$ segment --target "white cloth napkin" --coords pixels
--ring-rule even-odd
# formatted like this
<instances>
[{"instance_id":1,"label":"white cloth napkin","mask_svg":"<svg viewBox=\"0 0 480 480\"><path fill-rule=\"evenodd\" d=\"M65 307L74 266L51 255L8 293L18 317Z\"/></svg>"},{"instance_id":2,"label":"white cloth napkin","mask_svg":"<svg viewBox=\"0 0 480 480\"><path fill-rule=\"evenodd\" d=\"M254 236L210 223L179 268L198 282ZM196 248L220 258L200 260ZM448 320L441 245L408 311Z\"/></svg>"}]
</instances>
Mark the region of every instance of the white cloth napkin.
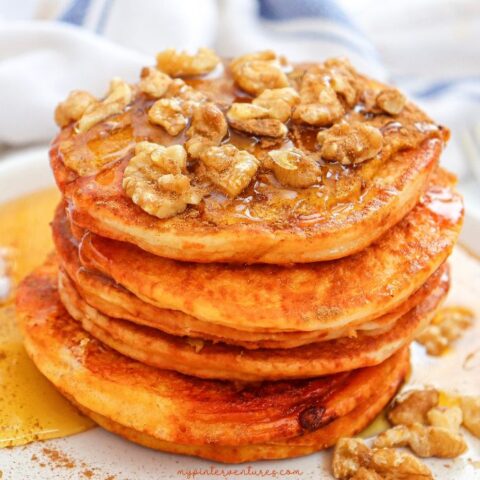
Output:
<instances>
[{"instance_id":1,"label":"white cloth napkin","mask_svg":"<svg viewBox=\"0 0 480 480\"><path fill-rule=\"evenodd\" d=\"M52 117L54 106L74 88L87 89L98 95L103 95L112 76L120 76L132 82L138 77L141 66L154 63L154 52L170 47L192 51L201 46L211 46L226 57L271 47L293 60L319 60L329 56L347 55L359 69L378 77L387 77L416 98L435 119L451 127L458 138L480 120L480 3L476 0L405 0L401 2L389 0L254 0L26 0L20 2L0 1L0 143L18 147L35 142L48 142L56 130ZM462 143L453 141L447 163L464 177L470 171L465 161Z\"/></svg>"}]
</instances>

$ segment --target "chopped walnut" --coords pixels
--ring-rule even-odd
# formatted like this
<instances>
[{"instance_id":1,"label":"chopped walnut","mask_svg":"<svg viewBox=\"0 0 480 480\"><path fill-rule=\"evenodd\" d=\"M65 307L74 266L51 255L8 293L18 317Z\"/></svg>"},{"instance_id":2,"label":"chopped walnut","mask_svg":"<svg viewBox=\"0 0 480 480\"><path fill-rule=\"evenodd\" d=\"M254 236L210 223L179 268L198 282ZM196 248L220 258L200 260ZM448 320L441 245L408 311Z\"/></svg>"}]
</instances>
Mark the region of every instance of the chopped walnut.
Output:
<instances>
[{"instance_id":1,"label":"chopped walnut","mask_svg":"<svg viewBox=\"0 0 480 480\"><path fill-rule=\"evenodd\" d=\"M190 180L186 173L186 152L182 146L178 145L167 147L158 144L147 142L141 142L136 145L135 154L130 160L125 170L122 184L125 191L135 204L151 215L161 218L168 218L184 211L188 204L198 204L201 200L201 196L190 184Z\"/></svg>"},{"instance_id":2,"label":"chopped walnut","mask_svg":"<svg viewBox=\"0 0 480 480\"><path fill-rule=\"evenodd\" d=\"M274 52L270 51L265 51L256 53L244 55L233 60L230 64L230 68L234 79L238 86L250 94L257 95L268 89L275 89L285 87L289 84L287 76L282 70L282 65Z\"/></svg>"},{"instance_id":3,"label":"chopped walnut","mask_svg":"<svg viewBox=\"0 0 480 480\"><path fill-rule=\"evenodd\" d=\"M424 346L430 355L441 355L450 344L461 336L464 330L471 326L474 316L472 311L468 309L457 307L448 307L439 311L433 320L431 325L427 326L415 339Z\"/></svg>"},{"instance_id":4,"label":"chopped walnut","mask_svg":"<svg viewBox=\"0 0 480 480\"><path fill-rule=\"evenodd\" d=\"M388 448L373 448L370 466L373 470L382 475L383 478L389 478L393 479L402 478L414 480L427 479L433 479L433 476L428 467L417 458L406 452Z\"/></svg>"},{"instance_id":5,"label":"chopped walnut","mask_svg":"<svg viewBox=\"0 0 480 480\"><path fill-rule=\"evenodd\" d=\"M431 472L421 461L408 453L386 448L376 448L370 449L363 440L351 438L343 438L338 441L334 451L332 467L335 478L342 480L352 479L363 480L391 478L406 478L433 479Z\"/></svg>"},{"instance_id":6,"label":"chopped walnut","mask_svg":"<svg viewBox=\"0 0 480 480\"><path fill-rule=\"evenodd\" d=\"M111 82L107 97L101 102L92 103L85 111L79 120L76 127L76 132L79 133L87 131L96 124L104 120L108 117L112 115L121 113L127 105L131 102L133 95L133 91L129 84L118 78L114 78Z\"/></svg>"},{"instance_id":7,"label":"chopped walnut","mask_svg":"<svg viewBox=\"0 0 480 480\"><path fill-rule=\"evenodd\" d=\"M165 95L169 88L172 82L172 80L170 76L154 68L144 68L141 75L141 79L139 83L139 89L150 96L155 98L159 98Z\"/></svg>"},{"instance_id":8,"label":"chopped walnut","mask_svg":"<svg viewBox=\"0 0 480 480\"><path fill-rule=\"evenodd\" d=\"M341 438L336 444L333 455L332 467L335 478L340 479L348 479L357 472L359 468L369 466L371 459L372 452L363 440L354 438Z\"/></svg>"},{"instance_id":9,"label":"chopped walnut","mask_svg":"<svg viewBox=\"0 0 480 480\"><path fill-rule=\"evenodd\" d=\"M317 136L317 140L321 146L320 153L323 159L327 161L336 161L346 165L360 163L373 158L380 153L383 143L383 138L380 130L372 126L357 122L351 123L341 122L326 130L320 131Z\"/></svg>"},{"instance_id":10,"label":"chopped walnut","mask_svg":"<svg viewBox=\"0 0 480 480\"><path fill-rule=\"evenodd\" d=\"M168 133L173 136L177 135L187 126L188 118L184 113L183 101L175 97L173 98L163 98L156 101L148 111L149 122L163 126Z\"/></svg>"},{"instance_id":11,"label":"chopped walnut","mask_svg":"<svg viewBox=\"0 0 480 480\"><path fill-rule=\"evenodd\" d=\"M427 426L417 423L410 425L398 425L380 434L374 442L374 446L379 448L390 447L402 447L407 446L417 455L421 457L430 457L453 458L459 456L467 450L467 446L465 441L462 436L455 432L445 428L431 426Z\"/></svg>"},{"instance_id":12,"label":"chopped walnut","mask_svg":"<svg viewBox=\"0 0 480 480\"><path fill-rule=\"evenodd\" d=\"M297 121L300 121L315 126L330 126L344 115L344 109L335 91L325 78L325 74L324 70L312 69L306 72L302 79L300 90L300 104L295 108L292 118Z\"/></svg>"},{"instance_id":13,"label":"chopped walnut","mask_svg":"<svg viewBox=\"0 0 480 480\"><path fill-rule=\"evenodd\" d=\"M179 52L174 49L168 49L157 54L156 60L158 69L174 77L182 76L199 75L208 73L215 69L220 60L213 50L206 48L200 48L195 55L191 55L185 52Z\"/></svg>"},{"instance_id":14,"label":"chopped walnut","mask_svg":"<svg viewBox=\"0 0 480 480\"><path fill-rule=\"evenodd\" d=\"M405 96L399 91L396 89L390 88L384 90L380 92L376 98L376 105L382 110L387 113L391 115L398 115L402 111L405 106L406 100Z\"/></svg>"},{"instance_id":15,"label":"chopped walnut","mask_svg":"<svg viewBox=\"0 0 480 480\"><path fill-rule=\"evenodd\" d=\"M235 197L246 188L256 173L259 163L256 157L246 151L239 150L231 144L226 145L210 147L201 153L200 158L205 174L208 179L231 197Z\"/></svg>"},{"instance_id":16,"label":"chopped walnut","mask_svg":"<svg viewBox=\"0 0 480 480\"><path fill-rule=\"evenodd\" d=\"M427 424L427 413L433 408L437 406L439 399L439 394L437 390L430 388L422 390L412 390L401 396L396 400L392 408L388 413L388 420L394 425L400 425L398 424L409 425L415 423Z\"/></svg>"},{"instance_id":17,"label":"chopped walnut","mask_svg":"<svg viewBox=\"0 0 480 480\"><path fill-rule=\"evenodd\" d=\"M267 136L275 138L280 138L285 137L288 132L287 128L279 119L272 118L268 109L255 104L243 103L233 103L227 114L227 118L231 126L236 129L254 135Z\"/></svg>"},{"instance_id":18,"label":"chopped walnut","mask_svg":"<svg viewBox=\"0 0 480 480\"><path fill-rule=\"evenodd\" d=\"M350 476L350 480L384 480L384 478L374 471L363 467L360 467L355 474L351 477Z\"/></svg>"},{"instance_id":19,"label":"chopped walnut","mask_svg":"<svg viewBox=\"0 0 480 480\"><path fill-rule=\"evenodd\" d=\"M73 90L63 102L59 103L55 110L54 118L58 126L63 127L67 126L71 122L79 120L83 115L87 109L98 103L98 100L91 94L85 91Z\"/></svg>"},{"instance_id":20,"label":"chopped walnut","mask_svg":"<svg viewBox=\"0 0 480 480\"><path fill-rule=\"evenodd\" d=\"M349 107L353 107L357 100L358 94L357 87L355 83L355 76L356 72L348 60L343 58L333 58L327 60L324 64L328 72L328 76L330 77L330 84L334 91L343 98L345 102Z\"/></svg>"},{"instance_id":21,"label":"chopped walnut","mask_svg":"<svg viewBox=\"0 0 480 480\"><path fill-rule=\"evenodd\" d=\"M299 188L306 188L316 183L320 174L320 168L315 160L296 148L291 149L277 150L273 150L268 153L272 160L272 169L277 179L284 185Z\"/></svg>"},{"instance_id":22,"label":"chopped walnut","mask_svg":"<svg viewBox=\"0 0 480 480\"><path fill-rule=\"evenodd\" d=\"M284 88L270 89L265 90L257 97L252 102L252 104L262 107L268 110L271 118L275 118L282 122L286 122L290 117L292 111L292 107L299 102L299 96L296 90L289 87Z\"/></svg>"},{"instance_id":23,"label":"chopped walnut","mask_svg":"<svg viewBox=\"0 0 480 480\"><path fill-rule=\"evenodd\" d=\"M445 428L453 431L458 432L463 420L462 410L458 406L446 407L441 407L437 406L428 411L427 416L428 421L432 426L437 427Z\"/></svg>"},{"instance_id":24,"label":"chopped walnut","mask_svg":"<svg viewBox=\"0 0 480 480\"><path fill-rule=\"evenodd\" d=\"M214 103L204 103L197 107L194 112L191 125L187 132L189 139L186 143L187 150L192 157L197 158L206 148L219 145L228 132L228 126L223 113Z\"/></svg>"},{"instance_id":25,"label":"chopped walnut","mask_svg":"<svg viewBox=\"0 0 480 480\"><path fill-rule=\"evenodd\" d=\"M463 425L474 435L480 439L480 397L468 396L461 396L460 399L460 406L462 410L463 414Z\"/></svg>"}]
</instances>

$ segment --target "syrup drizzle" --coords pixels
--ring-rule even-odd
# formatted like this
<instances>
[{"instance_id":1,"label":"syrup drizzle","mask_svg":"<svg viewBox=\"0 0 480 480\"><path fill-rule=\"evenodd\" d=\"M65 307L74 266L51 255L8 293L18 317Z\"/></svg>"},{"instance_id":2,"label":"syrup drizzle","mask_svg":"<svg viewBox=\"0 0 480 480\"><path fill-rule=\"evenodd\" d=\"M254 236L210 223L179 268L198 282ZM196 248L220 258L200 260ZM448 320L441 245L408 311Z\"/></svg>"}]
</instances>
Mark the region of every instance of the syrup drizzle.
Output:
<instances>
[{"instance_id":1,"label":"syrup drizzle","mask_svg":"<svg viewBox=\"0 0 480 480\"><path fill-rule=\"evenodd\" d=\"M49 251L53 248L49 225L56 204L59 198L58 192L52 189L36 193L12 202L0 206L0 283L0 447L20 445L36 440L60 437L80 432L92 427L93 423L79 413L68 403L36 368L24 349L20 332L16 323L14 303L14 289L19 280L42 262Z\"/></svg>"}]
</instances>

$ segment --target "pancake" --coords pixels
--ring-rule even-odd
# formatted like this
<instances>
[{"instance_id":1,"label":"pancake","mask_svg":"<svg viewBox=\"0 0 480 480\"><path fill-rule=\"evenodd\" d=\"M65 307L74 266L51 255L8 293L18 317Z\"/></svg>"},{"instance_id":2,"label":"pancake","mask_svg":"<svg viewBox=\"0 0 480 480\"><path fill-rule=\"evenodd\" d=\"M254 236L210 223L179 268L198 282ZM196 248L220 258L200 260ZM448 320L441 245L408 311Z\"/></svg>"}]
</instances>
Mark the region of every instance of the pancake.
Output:
<instances>
[{"instance_id":1,"label":"pancake","mask_svg":"<svg viewBox=\"0 0 480 480\"><path fill-rule=\"evenodd\" d=\"M152 255L133 245L104 238L89 232L83 237L79 248L81 261L87 268L100 271L146 302L161 308L181 311L200 320L247 331L266 329L273 332L331 330L377 318L400 305L419 288L448 257L457 239L463 218L462 198L452 190L453 176L439 170L421 201L405 219L387 232L383 237L360 253L335 261L286 267L269 265L200 264L174 261Z\"/></svg>"},{"instance_id":2,"label":"pancake","mask_svg":"<svg viewBox=\"0 0 480 480\"><path fill-rule=\"evenodd\" d=\"M378 414L389 402L398 388L399 383L393 380L383 386L381 390L362 403L350 413L335 420L326 426L319 429L314 433L305 435L283 442L277 442L270 444L244 445L236 447L231 447L215 445L188 445L164 441L134 429L126 427L108 418L77 405L83 413L104 428L131 441L153 449L178 454L195 456L218 462L229 463L241 463L262 460L284 459L308 455L317 451L331 447L342 437L350 437L362 431Z\"/></svg>"},{"instance_id":3,"label":"pancake","mask_svg":"<svg viewBox=\"0 0 480 480\"><path fill-rule=\"evenodd\" d=\"M401 112L389 114L375 106L375 98L387 86L358 74L348 67L357 97L356 102L348 104L340 97L345 114L335 120L335 124L357 122L378 128L383 138L383 150L366 162L347 165L334 161L326 161L317 144L316 135L322 128L291 121L286 125L288 132L286 138L273 138L243 133L230 125L221 145L229 144L254 155L260 161L260 166L248 185L238 194L229 196L203 178L197 162L190 159L188 175L192 184L206 192L201 202L169 218L157 218L136 205L122 189L124 170L132 157L135 143L146 140L163 145L185 145L189 134L184 130L176 136L169 135L164 128L149 122L147 113L155 100L136 90L130 103L123 112L110 116L83 133L73 124L66 125L53 143L50 153L51 163L59 187L70 204L73 220L83 227L103 236L132 243L156 255L184 261L288 264L330 260L350 255L367 247L401 219L413 208L426 186L431 173L436 167L443 145L449 135L447 130L438 126L414 105L408 102ZM319 175L315 183L305 188L282 184L272 172L268 151L293 147L316 159ZM205 78L185 78L185 82L225 113L235 101L249 102L254 98L237 88L227 67L220 74ZM300 91L304 74L326 66L296 65L288 75L290 86ZM68 166L78 166L81 175Z\"/></svg>"},{"instance_id":4,"label":"pancake","mask_svg":"<svg viewBox=\"0 0 480 480\"><path fill-rule=\"evenodd\" d=\"M180 311L162 309L144 302L102 274L90 271L81 266L78 256L78 244L71 232L65 216L60 215L54 223L53 228L57 253L61 264L75 284L76 289L87 303L107 316L131 321L138 324L155 328L172 335L183 336L239 345L249 349L262 348L291 348L315 342L350 336L354 337L360 332L376 335L385 332L391 328L399 318L425 300L429 293L441 283L446 284L448 278L442 278L444 269L439 269L424 285L399 306L393 310L371 321L332 330L320 330L309 332L275 332L261 331L249 332L201 321Z\"/></svg>"},{"instance_id":5,"label":"pancake","mask_svg":"<svg viewBox=\"0 0 480 480\"><path fill-rule=\"evenodd\" d=\"M297 378L311 378L376 365L382 362L413 340L428 324L441 301L445 298L449 287L448 270L444 265L435 281L430 282L428 295L420 304L401 317L390 330L377 335L365 334L288 349L249 350L220 343L214 344L204 340L169 335L149 327L140 326L134 323L105 316L85 302L77 292L72 282L64 272L59 273L59 292L61 300L69 314L80 323L86 331L106 345L125 355L148 365L202 378L223 379L233 381L251 382Z\"/></svg>"},{"instance_id":6,"label":"pancake","mask_svg":"<svg viewBox=\"0 0 480 480\"><path fill-rule=\"evenodd\" d=\"M315 379L246 384L200 379L147 366L117 353L96 340L81 328L80 324L68 315L60 301L56 287L57 261L52 256L47 263L38 269L18 286L17 309L27 351L42 373L62 392L84 408L123 426L164 441L188 445L223 445L233 447L278 442L300 444L311 450L317 448L316 431L336 420L347 415L379 393L379 385L392 393L405 376L408 366L408 349L402 349L388 360L377 366ZM339 434L347 434L359 428L358 421L351 425L347 422ZM375 405L381 409L384 405Z\"/></svg>"}]
</instances>

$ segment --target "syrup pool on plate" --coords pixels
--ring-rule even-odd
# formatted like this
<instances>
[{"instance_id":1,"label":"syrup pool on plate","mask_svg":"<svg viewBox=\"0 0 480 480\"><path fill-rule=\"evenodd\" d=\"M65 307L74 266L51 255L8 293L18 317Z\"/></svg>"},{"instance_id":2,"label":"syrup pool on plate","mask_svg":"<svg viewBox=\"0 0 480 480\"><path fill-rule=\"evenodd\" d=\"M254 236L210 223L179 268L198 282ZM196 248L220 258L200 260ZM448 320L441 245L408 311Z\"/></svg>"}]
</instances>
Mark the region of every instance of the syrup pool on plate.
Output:
<instances>
[{"instance_id":1,"label":"syrup pool on plate","mask_svg":"<svg viewBox=\"0 0 480 480\"><path fill-rule=\"evenodd\" d=\"M59 200L59 193L54 189L49 189L0 205L0 401L0 447L20 445L36 440L53 438L70 435L90 428L94 425L90 420L83 416L60 395L54 387L42 376L28 356L23 346L20 332L16 324L14 298L16 284L33 269L41 264L46 256L53 248L49 223L52 218L55 207Z\"/></svg>"}]
</instances>

